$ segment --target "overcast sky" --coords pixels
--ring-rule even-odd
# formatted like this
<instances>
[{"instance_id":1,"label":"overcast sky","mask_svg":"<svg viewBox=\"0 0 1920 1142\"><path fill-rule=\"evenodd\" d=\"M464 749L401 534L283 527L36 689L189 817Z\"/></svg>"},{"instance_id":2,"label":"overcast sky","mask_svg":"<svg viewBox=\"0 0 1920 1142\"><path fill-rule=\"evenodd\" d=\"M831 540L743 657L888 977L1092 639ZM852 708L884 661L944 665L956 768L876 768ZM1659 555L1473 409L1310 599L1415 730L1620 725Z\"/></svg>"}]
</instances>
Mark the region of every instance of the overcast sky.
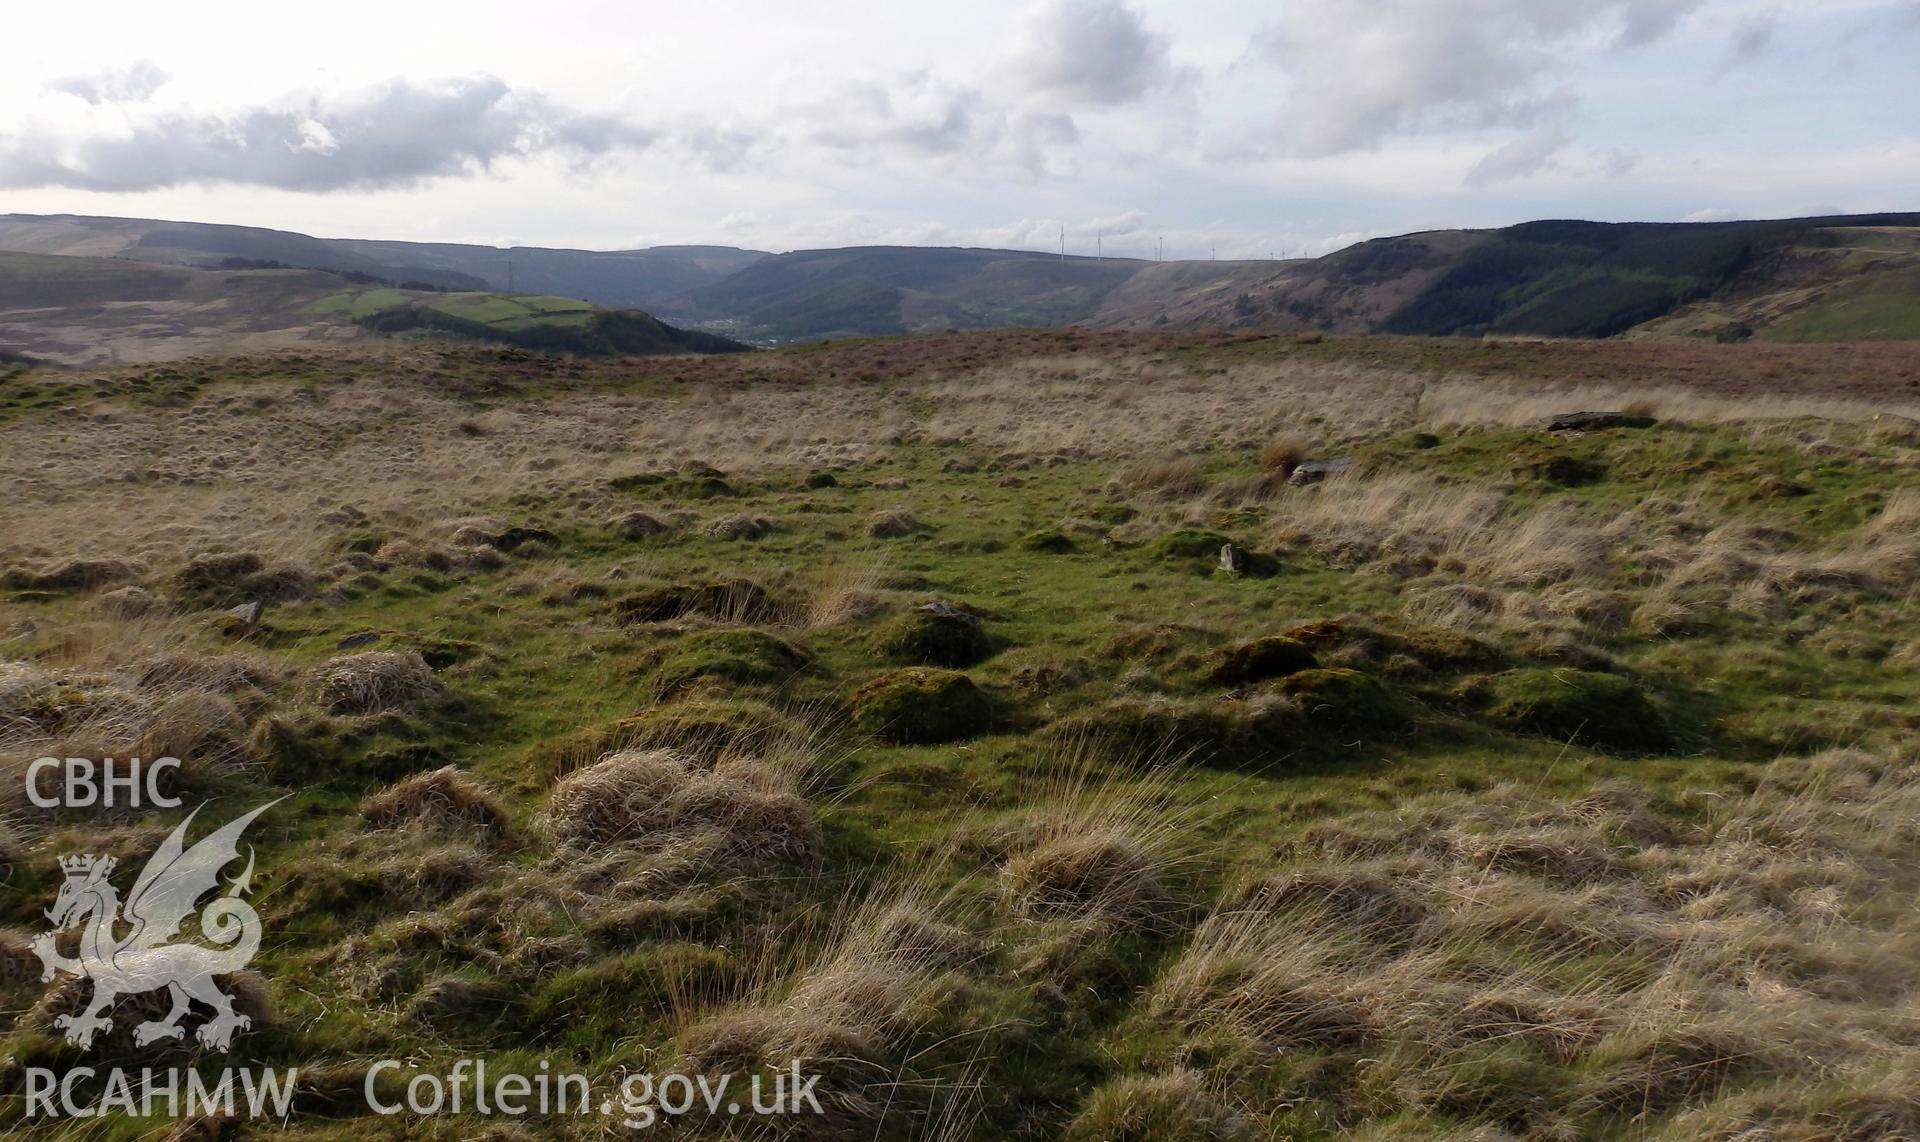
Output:
<instances>
[{"instance_id":1,"label":"overcast sky","mask_svg":"<svg viewBox=\"0 0 1920 1142\"><path fill-rule=\"evenodd\" d=\"M1072 251L1148 256L1162 236L1169 258L1318 253L1376 234L1553 217L1672 220L1920 208L1920 0L841 0L821 5L763 0L408 3L8 5L0 97L0 212L117 214L258 225L336 236L617 248L706 241L774 250L881 242L1052 248L1064 223Z\"/></svg>"}]
</instances>

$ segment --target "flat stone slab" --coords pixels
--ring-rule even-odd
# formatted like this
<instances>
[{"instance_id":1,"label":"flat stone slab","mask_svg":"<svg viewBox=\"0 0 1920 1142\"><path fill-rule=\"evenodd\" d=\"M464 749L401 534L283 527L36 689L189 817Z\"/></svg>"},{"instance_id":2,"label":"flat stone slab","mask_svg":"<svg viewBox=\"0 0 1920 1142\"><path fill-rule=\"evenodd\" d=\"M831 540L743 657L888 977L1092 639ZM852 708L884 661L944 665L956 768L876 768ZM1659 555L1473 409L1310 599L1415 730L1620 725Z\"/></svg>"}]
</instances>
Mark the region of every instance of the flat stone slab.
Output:
<instances>
[{"instance_id":1,"label":"flat stone slab","mask_svg":"<svg viewBox=\"0 0 1920 1142\"><path fill-rule=\"evenodd\" d=\"M1651 427L1657 423L1656 417L1620 412L1575 412L1553 416L1547 420L1547 431L1591 431L1615 428L1642 428Z\"/></svg>"},{"instance_id":2,"label":"flat stone slab","mask_svg":"<svg viewBox=\"0 0 1920 1142\"><path fill-rule=\"evenodd\" d=\"M1331 477L1346 473L1354 467L1354 461L1349 458L1336 458L1334 459L1306 461L1298 465L1289 477L1288 483L1293 486L1302 486L1322 482Z\"/></svg>"}]
</instances>

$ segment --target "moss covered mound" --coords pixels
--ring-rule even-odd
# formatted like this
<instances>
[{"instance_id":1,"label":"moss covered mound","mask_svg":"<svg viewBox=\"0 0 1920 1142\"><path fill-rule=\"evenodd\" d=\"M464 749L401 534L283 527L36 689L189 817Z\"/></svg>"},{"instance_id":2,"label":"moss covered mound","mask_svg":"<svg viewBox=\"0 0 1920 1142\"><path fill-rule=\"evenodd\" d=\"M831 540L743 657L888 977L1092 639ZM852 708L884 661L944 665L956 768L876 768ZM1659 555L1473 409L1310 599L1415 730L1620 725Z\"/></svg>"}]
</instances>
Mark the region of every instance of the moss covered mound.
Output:
<instances>
[{"instance_id":1,"label":"moss covered mound","mask_svg":"<svg viewBox=\"0 0 1920 1142\"><path fill-rule=\"evenodd\" d=\"M1152 543L1151 552L1156 560L1164 562L1217 564L1221 548L1233 540L1221 533L1204 529L1182 528L1161 536Z\"/></svg>"},{"instance_id":2,"label":"moss covered mound","mask_svg":"<svg viewBox=\"0 0 1920 1142\"><path fill-rule=\"evenodd\" d=\"M1296 672L1281 682L1282 691L1296 700L1308 724L1315 727L1349 729L1392 726L1404 722L1404 716L1385 689L1371 676L1360 671L1343 668L1320 668Z\"/></svg>"},{"instance_id":3,"label":"moss covered mound","mask_svg":"<svg viewBox=\"0 0 1920 1142\"><path fill-rule=\"evenodd\" d=\"M686 636L672 647L658 665L652 678L657 691L664 695L676 694L697 682L710 679L739 684L779 684L807 667L810 660L802 649L757 629L705 631Z\"/></svg>"},{"instance_id":4,"label":"moss covered mound","mask_svg":"<svg viewBox=\"0 0 1920 1142\"><path fill-rule=\"evenodd\" d=\"M1300 671L1314 669L1320 665L1311 650L1297 640L1282 636L1271 636L1257 639L1223 650L1208 679L1216 685L1236 686L1269 679L1282 678Z\"/></svg>"},{"instance_id":5,"label":"moss covered mound","mask_svg":"<svg viewBox=\"0 0 1920 1142\"><path fill-rule=\"evenodd\" d=\"M1043 554L1073 554L1077 549L1072 537L1057 529L1044 529L1029 533L1022 539L1022 547L1026 550Z\"/></svg>"},{"instance_id":6,"label":"moss covered mound","mask_svg":"<svg viewBox=\"0 0 1920 1142\"><path fill-rule=\"evenodd\" d=\"M936 668L911 667L886 673L862 686L853 696L854 722L860 729L879 738L900 743L936 743L973 737L987 729L993 717L989 702L965 674Z\"/></svg>"},{"instance_id":7,"label":"moss covered mound","mask_svg":"<svg viewBox=\"0 0 1920 1142\"><path fill-rule=\"evenodd\" d=\"M1632 752L1659 752L1673 747L1672 732L1664 717L1633 681L1620 675L1567 668L1537 669L1516 669L1472 681L1463 691L1470 702L1480 707L1485 719L1504 729Z\"/></svg>"},{"instance_id":8,"label":"moss covered mound","mask_svg":"<svg viewBox=\"0 0 1920 1142\"><path fill-rule=\"evenodd\" d=\"M935 608L921 607L898 617L884 628L878 641L878 650L888 660L908 665L963 667L975 664L991 652L991 644L978 618L957 608L947 607Z\"/></svg>"},{"instance_id":9,"label":"moss covered mound","mask_svg":"<svg viewBox=\"0 0 1920 1142\"><path fill-rule=\"evenodd\" d=\"M1306 739L1305 726L1293 704L1257 697L1251 701L1234 702L1181 699L1121 699L1099 705L1051 723L1045 734L1061 751L1085 751L1114 760L1153 763L1187 759L1200 764L1265 767L1296 753Z\"/></svg>"},{"instance_id":10,"label":"moss covered mound","mask_svg":"<svg viewBox=\"0 0 1920 1142\"><path fill-rule=\"evenodd\" d=\"M757 622L771 618L777 608L773 600L759 584L742 577L727 577L700 583L677 583L650 588L619 601L615 607L624 622L660 622L697 614L728 621Z\"/></svg>"}]
</instances>

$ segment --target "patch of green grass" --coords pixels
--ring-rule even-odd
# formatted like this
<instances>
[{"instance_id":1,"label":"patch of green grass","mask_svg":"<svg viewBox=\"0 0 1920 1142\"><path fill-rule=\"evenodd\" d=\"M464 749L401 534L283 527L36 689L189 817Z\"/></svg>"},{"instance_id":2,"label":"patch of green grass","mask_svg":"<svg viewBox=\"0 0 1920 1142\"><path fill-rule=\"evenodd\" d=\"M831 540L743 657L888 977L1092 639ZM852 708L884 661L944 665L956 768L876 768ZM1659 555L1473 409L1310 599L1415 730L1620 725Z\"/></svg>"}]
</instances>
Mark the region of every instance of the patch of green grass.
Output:
<instances>
[{"instance_id":1,"label":"patch of green grass","mask_svg":"<svg viewBox=\"0 0 1920 1142\"><path fill-rule=\"evenodd\" d=\"M1763 332L1766 340L1794 342L1817 342L1902 339L1920 339L1920 268L1903 272L1876 276L1837 287L1812 304L1796 311Z\"/></svg>"},{"instance_id":2,"label":"patch of green grass","mask_svg":"<svg viewBox=\"0 0 1920 1142\"><path fill-rule=\"evenodd\" d=\"M304 312L320 315L332 315L355 319L366 318L387 310L407 305L426 295L414 292L382 287L344 291L314 300L304 307Z\"/></svg>"}]
</instances>

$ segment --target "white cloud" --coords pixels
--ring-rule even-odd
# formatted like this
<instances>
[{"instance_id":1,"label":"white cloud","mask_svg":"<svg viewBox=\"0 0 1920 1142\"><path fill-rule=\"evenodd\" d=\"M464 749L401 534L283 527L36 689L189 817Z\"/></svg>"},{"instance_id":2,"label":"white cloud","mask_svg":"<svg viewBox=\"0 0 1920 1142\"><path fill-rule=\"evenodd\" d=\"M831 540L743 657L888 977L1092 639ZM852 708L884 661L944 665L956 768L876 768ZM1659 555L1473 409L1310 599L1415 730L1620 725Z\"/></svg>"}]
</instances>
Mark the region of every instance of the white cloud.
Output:
<instances>
[{"instance_id":1,"label":"white cloud","mask_svg":"<svg viewBox=\"0 0 1920 1142\"><path fill-rule=\"evenodd\" d=\"M149 60L138 60L123 68L87 74L60 77L49 82L47 86L51 90L74 96L92 105L142 102L149 98L172 79L171 75Z\"/></svg>"},{"instance_id":2,"label":"white cloud","mask_svg":"<svg viewBox=\"0 0 1920 1142\"><path fill-rule=\"evenodd\" d=\"M1557 63L1580 48L1635 47L1656 40L1702 0L1293 0L1255 42L1258 54L1282 70L1292 90L1281 115L1287 144L1298 153L1316 157L1378 146L1396 134L1443 127L1503 124L1530 126L1565 105L1570 96L1548 85Z\"/></svg>"},{"instance_id":3,"label":"white cloud","mask_svg":"<svg viewBox=\"0 0 1920 1142\"><path fill-rule=\"evenodd\" d=\"M1140 12L1116 0L1047 0L1029 14L1021 47L1014 56L1014 69L1029 90L1078 104L1109 106L1133 102L1170 83L1174 75L1168 38L1149 30Z\"/></svg>"},{"instance_id":4,"label":"white cloud","mask_svg":"<svg viewBox=\"0 0 1920 1142\"><path fill-rule=\"evenodd\" d=\"M55 186L104 191L143 191L181 185L234 183L310 192L414 185L430 179L485 170L498 160L555 151L587 155L651 147L659 133L617 117L568 109L537 92L517 92L499 78L485 75L417 82L399 78L374 88L328 97L294 97L232 113L167 110L144 115L121 133L97 127L74 138L39 132L0 137L0 187Z\"/></svg>"},{"instance_id":5,"label":"white cloud","mask_svg":"<svg viewBox=\"0 0 1920 1142\"><path fill-rule=\"evenodd\" d=\"M1545 123L1487 154L1467 172L1466 181L1469 186L1482 187L1535 175L1549 168L1557 155L1567 147L1572 140L1563 127L1556 123Z\"/></svg>"},{"instance_id":6,"label":"white cloud","mask_svg":"<svg viewBox=\"0 0 1920 1142\"><path fill-rule=\"evenodd\" d=\"M1017 171L1029 176L1068 169L1070 148L1081 136L1075 120L1065 113L1030 110L993 103L981 90L921 72L897 77L889 82L844 83L828 97L792 111L785 134L797 144L828 148L863 164L888 164L904 158L962 162L980 171Z\"/></svg>"}]
</instances>

